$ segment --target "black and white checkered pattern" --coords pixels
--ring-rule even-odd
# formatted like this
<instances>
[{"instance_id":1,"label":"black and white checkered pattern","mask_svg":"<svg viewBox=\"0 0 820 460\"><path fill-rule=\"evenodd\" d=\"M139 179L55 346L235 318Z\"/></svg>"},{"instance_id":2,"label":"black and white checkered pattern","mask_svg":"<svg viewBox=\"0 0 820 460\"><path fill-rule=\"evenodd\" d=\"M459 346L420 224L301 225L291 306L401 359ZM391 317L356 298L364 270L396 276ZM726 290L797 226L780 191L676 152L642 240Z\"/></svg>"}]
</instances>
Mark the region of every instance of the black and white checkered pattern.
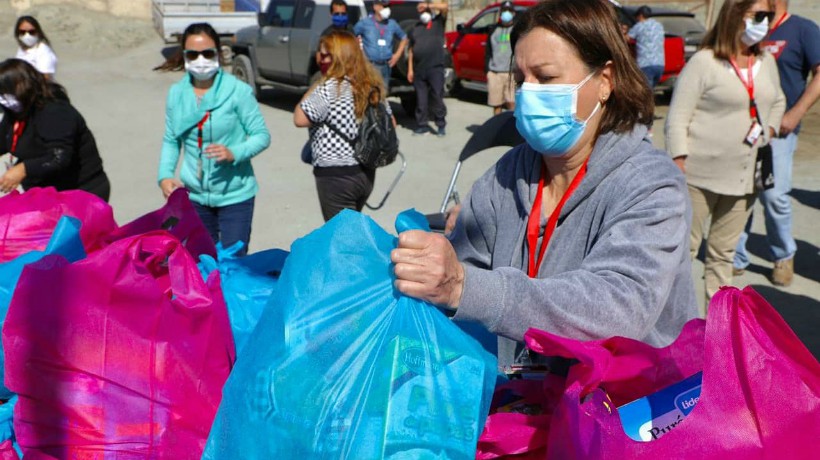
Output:
<instances>
[{"instance_id":1,"label":"black and white checkered pattern","mask_svg":"<svg viewBox=\"0 0 820 460\"><path fill-rule=\"evenodd\" d=\"M313 154L312 165L320 167L347 166L358 165L357 161L353 156L354 151L351 143L341 137L326 125L331 124L336 130L340 131L351 140L357 136L360 122L356 119L353 93L349 82L346 78L340 82L335 79L330 79L318 86L301 102L301 108L313 125L309 130L310 141Z\"/></svg>"}]
</instances>

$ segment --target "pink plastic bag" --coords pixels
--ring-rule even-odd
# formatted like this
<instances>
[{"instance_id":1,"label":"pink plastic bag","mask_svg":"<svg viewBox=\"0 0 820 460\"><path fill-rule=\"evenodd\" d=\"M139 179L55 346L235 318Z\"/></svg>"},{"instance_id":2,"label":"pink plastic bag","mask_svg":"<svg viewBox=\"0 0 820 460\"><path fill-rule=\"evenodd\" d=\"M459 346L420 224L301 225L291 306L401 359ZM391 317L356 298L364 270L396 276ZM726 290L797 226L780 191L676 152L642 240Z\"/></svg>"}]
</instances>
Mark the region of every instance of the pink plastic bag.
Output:
<instances>
[{"instance_id":1,"label":"pink plastic bag","mask_svg":"<svg viewBox=\"0 0 820 460\"><path fill-rule=\"evenodd\" d=\"M199 255L209 255L216 258L216 249L213 241L189 199L187 189L179 188L172 193L163 207L144 215L112 232L105 240L109 243L124 238L158 230L166 230L183 242L184 247L198 260Z\"/></svg>"},{"instance_id":2,"label":"pink plastic bag","mask_svg":"<svg viewBox=\"0 0 820 460\"><path fill-rule=\"evenodd\" d=\"M19 460L19 456L13 447L13 444L11 440L4 440L0 445L0 460Z\"/></svg>"},{"instance_id":3,"label":"pink plastic bag","mask_svg":"<svg viewBox=\"0 0 820 460\"><path fill-rule=\"evenodd\" d=\"M164 231L123 239L89 255L87 259L70 264L60 256L49 256L23 270L3 330L3 342L6 352L6 385L20 396L13 419L17 439L26 459L53 458L122 458L180 459L200 457L221 397L221 390L236 356L217 271L204 283L193 258L177 239Z\"/></svg>"},{"instance_id":4,"label":"pink plastic bag","mask_svg":"<svg viewBox=\"0 0 820 460\"><path fill-rule=\"evenodd\" d=\"M33 188L23 193L14 191L7 195L0 197L0 262L6 262L33 250L44 250L61 216L65 215L77 218L82 222L80 235L87 253L100 248L104 244L102 239L117 227L112 209L105 201L94 195L83 191L77 190L59 192L50 186L49 188Z\"/></svg>"},{"instance_id":5,"label":"pink plastic bag","mask_svg":"<svg viewBox=\"0 0 820 460\"><path fill-rule=\"evenodd\" d=\"M566 380L566 389L558 401L549 421L546 458L561 459L645 458L649 459L670 458L724 459L729 458L817 458L812 440L820 439L820 365L771 306L751 288L741 290L725 287L712 300L707 321L696 319L687 323L676 342L664 349L656 349L637 341L618 337L599 341L581 342L530 329L524 337L530 349L544 355L579 359L580 363L572 366ZM625 434L616 407L651 393L703 370L700 399L690 414L674 428L658 439L648 442L634 441ZM515 449L527 451L526 441L502 445L510 454Z\"/></svg>"}]
</instances>

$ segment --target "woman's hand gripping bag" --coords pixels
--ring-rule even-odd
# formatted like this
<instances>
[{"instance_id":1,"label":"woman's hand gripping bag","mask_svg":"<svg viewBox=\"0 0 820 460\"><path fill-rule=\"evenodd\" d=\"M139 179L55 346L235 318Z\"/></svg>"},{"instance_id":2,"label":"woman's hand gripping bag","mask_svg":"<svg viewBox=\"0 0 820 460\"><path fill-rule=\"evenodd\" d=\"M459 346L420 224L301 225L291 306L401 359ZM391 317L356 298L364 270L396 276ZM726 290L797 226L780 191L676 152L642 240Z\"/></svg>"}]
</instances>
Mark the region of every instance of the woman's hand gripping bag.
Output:
<instances>
[{"instance_id":1,"label":"woman's hand gripping bag","mask_svg":"<svg viewBox=\"0 0 820 460\"><path fill-rule=\"evenodd\" d=\"M221 280L221 288L227 308L237 355L238 356L258 322L266 305L274 291L288 252L280 249L274 249L257 252L243 257L235 257L236 253L242 248L244 243L240 241L228 248L223 248L220 242L216 244L217 260L208 255L201 255L198 266L204 279L217 269Z\"/></svg>"},{"instance_id":2,"label":"woman's hand gripping bag","mask_svg":"<svg viewBox=\"0 0 820 460\"><path fill-rule=\"evenodd\" d=\"M432 305L401 295L395 288L390 253L398 241L363 214L345 210L322 227L294 243L271 300L246 345L224 389L222 401L203 459L419 459L472 459L488 408L497 373L497 361ZM413 211L398 217L397 230L420 228L421 215Z\"/></svg>"},{"instance_id":3,"label":"woman's hand gripping bag","mask_svg":"<svg viewBox=\"0 0 820 460\"><path fill-rule=\"evenodd\" d=\"M82 223L80 234L86 252L91 252L98 249L104 245L104 238L117 227L111 206L95 195L79 190L64 191L60 192L50 186L49 188L33 188L23 193L13 192L0 198L0 262L5 262L31 251L41 251L46 247L59 220L64 215L76 218Z\"/></svg>"},{"instance_id":4,"label":"woman's hand gripping bag","mask_svg":"<svg viewBox=\"0 0 820 460\"><path fill-rule=\"evenodd\" d=\"M69 217L62 217L58 222L46 247L43 251L31 251L12 260L4 263L0 263L0 326L4 324L10 303L20 276L25 266L35 262L48 255L53 254L61 255L71 262L84 258L85 254L80 236L80 230L81 224L79 220ZM0 399L8 399L14 394L2 384L2 377L5 373L5 353L0 345Z\"/></svg>"},{"instance_id":5,"label":"woman's hand gripping bag","mask_svg":"<svg viewBox=\"0 0 820 460\"><path fill-rule=\"evenodd\" d=\"M123 226L111 232L106 238L106 244L125 238L164 229L179 239L195 259L202 255L216 257L216 249L213 241L188 197L188 191L182 187L174 191L162 207L146 214Z\"/></svg>"},{"instance_id":6,"label":"woman's hand gripping bag","mask_svg":"<svg viewBox=\"0 0 820 460\"><path fill-rule=\"evenodd\" d=\"M192 257L176 238L165 232L155 232L120 240L71 265L61 256L48 256L24 269L12 301L2 336L7 355L5 384L20 397L15 410L14 428L25 458L120 458L175 459L199 458L221 398L221 390L234 361L234 348L217 272L204 283Z\"/></svg>"},{"instance_id":7,"label":"woman's hand gripping bag","mask_svg":"<svg viewBox=\"0 0 820 460\"><path fill-rule=\"evenodd\" d=\"M803 459L818 458L814 441L820 438L820 365L771 306L755 290L724 287L713 297L706 321L695 319L686 324L677 340L666 348L656 349L637 341L618 337L601 341L579 342L530 328L525 337L528 347L539 354L577 359L579 363L571 367L566 381L567 385L552 414L547 445L547 459L666 458L731 459ZM626 435L623 421L627 421L628 403L643 403L644 396L663 394L681 383L690 383L686 389L672 391L667 400L668 407L661 410L663 401L646 405L652 412L638 427L636 437L648 441L638 441Z\"/></svg>"}]
</instances>

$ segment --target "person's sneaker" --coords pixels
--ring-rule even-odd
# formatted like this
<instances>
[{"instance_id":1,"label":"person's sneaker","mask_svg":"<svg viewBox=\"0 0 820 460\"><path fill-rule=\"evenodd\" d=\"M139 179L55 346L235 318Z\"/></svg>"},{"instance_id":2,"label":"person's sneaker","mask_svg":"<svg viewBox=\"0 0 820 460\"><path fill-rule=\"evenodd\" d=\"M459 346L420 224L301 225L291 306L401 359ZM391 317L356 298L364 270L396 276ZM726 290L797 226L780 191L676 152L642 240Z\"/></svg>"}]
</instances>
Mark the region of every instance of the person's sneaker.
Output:
<instances>
[{"instance_id":1,"label":"person's sneaker","mask_svg":"<svg viewBox=\"0 0 820 460\"><path fill-rule=\"evenodd\" d=\"M742 276L745 274L745 270L746 269L742 268L733 267L732 271L732 275L736 277Z\"/></svg>"},{"instance_id":2,"label":"person's sneaker","mask_svg":"<svg viewBox=\"0 0 820 460\"><path fill-rule=\"evenodd\" d=\"M772 283L777 286L789 287L792 282L794 274L794 259L790 257L790 259L779 261L775 263L771 276Z\"/></svg>"},{"instance_id":3,"label":"person's sneaker","mask_svg":"<svg viewBox=\"0 0 820 460\"><path fill-rule=\"evenodd\" d=\"M413 135L424 135L428 134L431 130L428 126L420 126L413 130Z\"/></svg>"},{"instance_id":4,"label":"person's sneaker","mask_svg":"<svg viewBox=\"0 0 820 460\"><path fill-rule=\"evenodd\" d=\"M438 128L436 134L439 137L444 137L446 134L445 127L443 126L439 127Z\"/></svg>"}]
</instances>

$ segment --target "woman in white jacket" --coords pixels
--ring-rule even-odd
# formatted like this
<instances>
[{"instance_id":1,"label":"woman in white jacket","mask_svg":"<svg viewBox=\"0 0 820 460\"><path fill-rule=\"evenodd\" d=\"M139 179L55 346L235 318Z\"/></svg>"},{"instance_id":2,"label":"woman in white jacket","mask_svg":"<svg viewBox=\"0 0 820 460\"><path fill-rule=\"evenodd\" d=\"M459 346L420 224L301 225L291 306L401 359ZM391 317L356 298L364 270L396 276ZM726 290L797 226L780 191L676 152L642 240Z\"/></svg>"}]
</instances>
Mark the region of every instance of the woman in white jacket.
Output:
<instances>
[{"instance_id":1,"label":"woman in white jacket","mask_svg":"<svg viewBox=\"0 0 820 460\"><path fill-rule=\"evenodd\" d=\"M48 79L53 79L55 74L58 60L55 54L51 48L50 43L38 21L33 16L21 16L17 21L14 30L15 37L19 46L17 53L15 57L22 60L26 61L34 67Z\"/></svg>"}]
</instances>

